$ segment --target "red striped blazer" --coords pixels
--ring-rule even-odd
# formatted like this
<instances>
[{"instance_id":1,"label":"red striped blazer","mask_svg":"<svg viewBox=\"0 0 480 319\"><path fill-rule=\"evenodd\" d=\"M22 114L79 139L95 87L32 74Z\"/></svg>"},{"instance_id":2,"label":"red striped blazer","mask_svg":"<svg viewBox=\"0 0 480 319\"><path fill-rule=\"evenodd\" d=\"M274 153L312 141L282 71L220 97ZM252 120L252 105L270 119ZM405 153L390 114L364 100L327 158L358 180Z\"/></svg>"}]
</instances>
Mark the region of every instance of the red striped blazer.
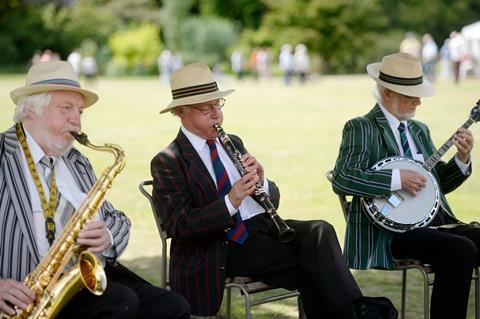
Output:
<instances>
[{"instance_id":1,"label":"red striped blazer","mask_svg":"<svg viewBox=\"0 0 480 319\"><path fill-rule=\"evenodd\" d=\"M198 154L184 134L180 131L175 139L169 146L154 157L151 163L151 171L153 179L153 196L157 211L167 233L172 239L170 253L170 280L172 289L182 295L190 302L192 315L211 316L216 314L221 306L225 281L225 268L228 250L228 242L225 236L225 232L234 225L223 198L218 196L216 186L207 169ZM275 184L269 181L269 188L272 202L277 205L279 201L279 191ZM242 142L237 136L230 135L232 141L241 152L245 152Z\"/></svg>"}]
</instances>

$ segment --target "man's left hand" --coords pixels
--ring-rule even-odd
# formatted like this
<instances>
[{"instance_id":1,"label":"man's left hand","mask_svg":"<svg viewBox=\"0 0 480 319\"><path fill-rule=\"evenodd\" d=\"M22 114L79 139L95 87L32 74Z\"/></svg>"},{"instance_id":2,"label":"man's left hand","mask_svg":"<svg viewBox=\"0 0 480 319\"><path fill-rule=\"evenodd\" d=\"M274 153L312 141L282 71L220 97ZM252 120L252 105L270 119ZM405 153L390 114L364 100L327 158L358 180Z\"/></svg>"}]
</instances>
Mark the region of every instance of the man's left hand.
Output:
<instances>
[{"instance_id":1,"label":"man's left hand","mask_svg":"<svg viewBox=\"0 0 480 319\"><path fill-rule=\"evenodd\" d=\"M468 130L464 128L460 128L454 136L453 142L457 149L457 153L458 159L464 163L468 163L470 159L470 155L473 148L474 143L474 139L472 133Z\"/></svg>"},{"instance_id":2,"label":"man's left hand","mask_svg":"<svg viewBox=\"0 0 480 319\"><path fill-rule=\"evenodd\" d=\"M88 247L88 250L93 253L100 253L111 247L112 244L111 239L104 222L99 220L95 220L90 222L85 225L81 231L78 236L77 243L84 246Z\"/></svg>"},{"instance_id":3,"label":"man's left hand","mask_svg":"<svg viewBox=\"0 0 480 319\"><path fill-rule=\"evenodd\" d=\"M264 171L262 165L257 161L255 157L248 153L246 153L242 155L242 161L244 165L248 172L255 170L257 171L257 175L259 176L259 180L261 184L263 184L264 178Z\"/></svg>"}]
</instances>

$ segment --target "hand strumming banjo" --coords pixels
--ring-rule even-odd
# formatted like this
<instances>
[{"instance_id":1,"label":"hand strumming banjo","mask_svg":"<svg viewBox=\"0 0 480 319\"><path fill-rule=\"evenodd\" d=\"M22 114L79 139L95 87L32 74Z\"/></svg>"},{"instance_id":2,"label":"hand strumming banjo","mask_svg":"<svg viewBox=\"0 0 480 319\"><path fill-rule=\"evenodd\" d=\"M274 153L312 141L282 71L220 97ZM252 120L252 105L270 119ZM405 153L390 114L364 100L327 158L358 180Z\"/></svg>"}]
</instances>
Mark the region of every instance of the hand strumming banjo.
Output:
<instances>
[{"instance_id":1,"label":"hand strumming banjo","mask_svg":"<svg viewBox=\"0 0 480 319\"><path fill-rule=\"evenodd\" d=\"M407 169L416 171L423 175L427 180L425 188L415 196L405 191L401 190L392 192L389 198L384 197L362 198L362 202L367 215L373 223L385 229L395 232L401 233L415 228L426 227L434 218L437 213L440 206L440 192L439 187L435 178L431 172L432 169L453 144L454 134L424 163L418 162L412 159L401 156L395 156L386 158L376 163L372 168L373 170L396 169ZM480 119L480 99L471 111L469 118L461 127L467 129L472 124Z\"/></svg>"}]
</instances>

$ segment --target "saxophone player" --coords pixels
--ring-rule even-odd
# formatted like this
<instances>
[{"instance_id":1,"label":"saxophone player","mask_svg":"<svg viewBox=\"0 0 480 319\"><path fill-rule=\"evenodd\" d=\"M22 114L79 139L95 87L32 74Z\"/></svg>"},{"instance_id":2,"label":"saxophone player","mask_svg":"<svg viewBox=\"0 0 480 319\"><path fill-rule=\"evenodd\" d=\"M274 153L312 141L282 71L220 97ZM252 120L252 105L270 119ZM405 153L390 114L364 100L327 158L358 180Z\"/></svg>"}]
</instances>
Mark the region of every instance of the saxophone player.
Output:
<instances>
[{"instance_id":1,"label":"saxophone player","mask_svg":"<svg viewBox=\"0 0 480 319\"><path fill-rule=\"evenodd\" d=\"M170 81L173 100L161 113L171 112L180 120L181 126L177 136L170 145L153 158L151 165L153 180L153 198L168 235L172 238L170 266L171 289L181 294L190 302L192 315L212 316L217 313L221 305L226 277L246 276L288 289L298 289L301 293L307 318L357 318L355 304L361 296L361 292L344 261L335 231L329 223L320 220L314 221L286 220L287 225L295 230L295 237L285 244L279 240L272 220L252 197L258 183L262 185L277 208L279 203L279 189L273 182L267 179L262 165L251 154L247 153L240 138L230 135L233 144L244 154L241 159L247 172L241 176L218 138L214 125L222 125L224 98L234 90L220 91L208 66L196 63L182 67L173 74Z\"/></svg>"},{"instance_id":2,"label":"saxophone player","mask_svg":"<svg viewBox=\"0 0 480 319\"><path fill-rule=\"evenodd\" d=\"M14 114L15 125L0 135L0 311L10 316L32 304L36 296L22 280L38 265L75 211L83 201L96 179L93 169L88 159L72 146L73 138L70 132L78 132L81 128L81 116L85 108L89 107L97 101L98 97L95 93L81 88L72 66L66 61L52 61L33 65L27 74L25 86L13 90L10 95L16 106ZM97 296L84 289L73 297L60 311L57 318L189 318L189 305L180 295L153 286L115 261L126 248L129 239L130 221L124 213L115 209L109 202L103 202L96 219L86 224L78 235L77 242L99 257L104 267L108 283L107 287L101 296Z\"/></svg>"}]
</instances>

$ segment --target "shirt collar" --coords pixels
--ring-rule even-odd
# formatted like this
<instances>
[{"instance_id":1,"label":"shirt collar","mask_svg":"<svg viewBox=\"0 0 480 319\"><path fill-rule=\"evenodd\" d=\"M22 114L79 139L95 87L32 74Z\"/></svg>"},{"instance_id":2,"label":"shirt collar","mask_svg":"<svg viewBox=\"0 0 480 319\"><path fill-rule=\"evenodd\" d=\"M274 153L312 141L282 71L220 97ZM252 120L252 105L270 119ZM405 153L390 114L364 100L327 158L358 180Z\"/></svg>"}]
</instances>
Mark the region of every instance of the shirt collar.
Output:
<instances>
[{"instance_id":1,"label":"shirt collar","mask_svg":"<svg viewBox=\"0 0 480 319\"><path fill-rule=\"evenodd\" d=\"M408 127L408 121L400 121L383 106L382 104L378 103L388 122L393 131L397 130L400 124L400 123L404 123L405 127Z\"/></svg>"},{"instance_id":2,"label":"shirt collar","mask_svg":"<svg viewBox=\"0 0 480 319\"><path fill-rule=\"evenodd\" d=\"M201 152L205 146L206 144L206 139L204 139L198 136L191 132L186 128L182 125L181 128L182 132L186 135L187 138L190 142L197 152Z\"/></svg>"}]
</instances>

